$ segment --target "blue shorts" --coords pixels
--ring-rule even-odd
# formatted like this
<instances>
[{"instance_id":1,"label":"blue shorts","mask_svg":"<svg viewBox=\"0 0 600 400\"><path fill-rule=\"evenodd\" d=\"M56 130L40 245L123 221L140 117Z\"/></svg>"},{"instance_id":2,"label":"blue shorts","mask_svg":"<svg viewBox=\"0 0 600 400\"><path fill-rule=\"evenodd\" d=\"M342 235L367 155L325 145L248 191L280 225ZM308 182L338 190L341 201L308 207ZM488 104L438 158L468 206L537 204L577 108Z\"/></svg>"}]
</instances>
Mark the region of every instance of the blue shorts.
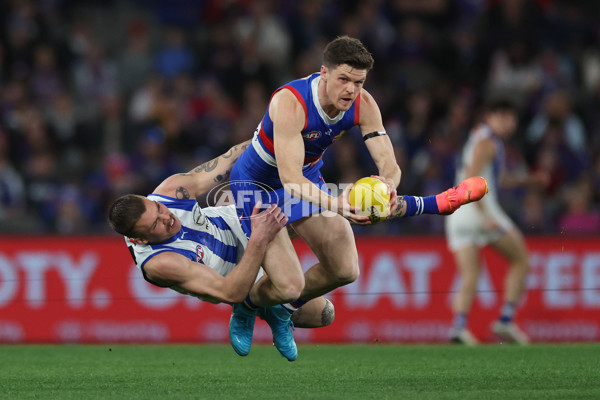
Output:
<instances>
[{"instance_id":1,"label":"blue shorts","mask_svg":"<svg viewBox=\"0 0 600 400\"><path fill-rule=\"evenodd\" d=\"M249 237L251 232L251 222L249 218L258 199L262 202L262 208L266 208L271 204L276 204L282 209L289 219L288 224L321 211L321 208L291 196L282 186L277 168L267 164L257 156L251 145L236 162L231 172L229 185L235 202L238 216L245 234ZM326 193L330 194L320 171L321 162L313 167L303 170L304 176Z\"/></svg>"}]
</instances>

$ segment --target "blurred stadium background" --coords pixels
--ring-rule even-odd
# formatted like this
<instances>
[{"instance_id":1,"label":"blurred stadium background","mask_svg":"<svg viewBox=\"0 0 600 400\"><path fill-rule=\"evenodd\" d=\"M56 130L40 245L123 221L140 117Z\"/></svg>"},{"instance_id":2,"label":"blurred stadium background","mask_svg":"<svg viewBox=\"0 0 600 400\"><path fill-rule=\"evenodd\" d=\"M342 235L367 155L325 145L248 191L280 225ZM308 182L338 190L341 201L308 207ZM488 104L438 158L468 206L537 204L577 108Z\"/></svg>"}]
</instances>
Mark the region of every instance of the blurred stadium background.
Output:
<instances>
[{"instance_id":1,"label":"blurred stadium background","mask_svg":"<svg viewBox=\"0 0 600 400\"><path fill-rule=\"evenodd\" d=\"M265 109L271 92L281 84L319 69L323 45L341 33L360 38L375 56L375 66L365 85L378 101L404 175L398 193L430 195L453 185L456 156L485 99L495 95L508 96L518 104L521 118L518 132L507 148L508 167L512 172L545 171L552 177L548 188L505 189L500 195L503 205L527 236L534 268L520 321L536 341L596 341L600 339L600 28L600 8L595 0L365 0L361 1L307 0L303 1L235 0L4 0L0 8L0 233L0 342L45 341L226 341L227 307L197 304L179 295L150 288L134 271L122 239L111 232L106 220L107 205L124 193L148 194L166 176L189 169L250 138ZM444 245L442 216L423 216L356 230L364 266L360 281L331 295L338 309L337 327L297 334L300 341L443 341L450 323L449 295L456 287L456 273ZM327 150L324 174L327 182L350 182L375 172L357 131ZM483 335L501 303L503 260L489 258L490 271L474 310L475 331ZM305 266L311 262L311 254L299 243L299 251ZM422 235L432 235L429 244L419 240ZM268 330L257 336L268 342Z\"/></svg>"}]
</instances>

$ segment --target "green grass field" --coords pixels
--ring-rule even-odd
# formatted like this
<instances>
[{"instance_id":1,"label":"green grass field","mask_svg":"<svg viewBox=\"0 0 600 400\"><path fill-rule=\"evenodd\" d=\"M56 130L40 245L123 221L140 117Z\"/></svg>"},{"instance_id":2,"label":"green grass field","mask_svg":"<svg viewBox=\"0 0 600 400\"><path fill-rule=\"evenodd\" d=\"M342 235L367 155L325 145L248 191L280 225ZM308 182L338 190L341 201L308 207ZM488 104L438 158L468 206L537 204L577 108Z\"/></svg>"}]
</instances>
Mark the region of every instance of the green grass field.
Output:
<instances>
[{"instance_id":1,"label":"green grass field","mask_svg":"<svg viewBox=\"0 0 600 400\"><path fill-rule=\"evenodd\" d=\"M238 357L229 346L183 345L78 345L46 346L30 345L0 346L0 399L307 399L600 399L600 344L562 345L537 345L526 347L494 345L473 348L450 346L373 345L299 345L299 360L291 363L280 357L272 346L254 346L248 358Z\"/></svg>"}]
</instances>

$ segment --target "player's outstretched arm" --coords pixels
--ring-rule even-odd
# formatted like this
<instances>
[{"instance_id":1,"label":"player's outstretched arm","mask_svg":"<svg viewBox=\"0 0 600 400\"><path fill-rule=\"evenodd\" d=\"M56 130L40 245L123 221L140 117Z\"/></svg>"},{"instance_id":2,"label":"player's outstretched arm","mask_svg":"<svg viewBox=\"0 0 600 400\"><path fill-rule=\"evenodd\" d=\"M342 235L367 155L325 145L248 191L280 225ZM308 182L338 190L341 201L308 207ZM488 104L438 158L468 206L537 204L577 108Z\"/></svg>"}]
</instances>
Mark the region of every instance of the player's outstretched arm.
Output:
<instances>
[{"instance_id":1,"label":"player's outstretched arm","mask_svg":"<svg viewBox=\"0 0 600 400\"><path fill-rule=\"evenodd\" d=\"M181 199L193 199L205 193L220 183L226 182L235 162L250 144L250 139L231 148L224 154L200 165L188 172L173 175L166 179L157 187L153 193Z\"/></svg>"},{"instance_id":2,"label":"player's outstretched arm","mask_svg":"<svg viewBox=\"0 0 600 400\"><path fill-rule=\"evenodd\" d=\"M288 219L278 206L272 205L260 214L260 203L255 206L252 216L252 233L243 256L238 265L226 276L222 276L210 267L193 261L175 252L166 252L158 254L146 263L144 270L148 279L160 285L168 287L177 286L195 295L211 298L216 302L223 302L232 304L242 302L250 290L255 281L268 245L285 225Z\"/></svg>"}]
</instances>

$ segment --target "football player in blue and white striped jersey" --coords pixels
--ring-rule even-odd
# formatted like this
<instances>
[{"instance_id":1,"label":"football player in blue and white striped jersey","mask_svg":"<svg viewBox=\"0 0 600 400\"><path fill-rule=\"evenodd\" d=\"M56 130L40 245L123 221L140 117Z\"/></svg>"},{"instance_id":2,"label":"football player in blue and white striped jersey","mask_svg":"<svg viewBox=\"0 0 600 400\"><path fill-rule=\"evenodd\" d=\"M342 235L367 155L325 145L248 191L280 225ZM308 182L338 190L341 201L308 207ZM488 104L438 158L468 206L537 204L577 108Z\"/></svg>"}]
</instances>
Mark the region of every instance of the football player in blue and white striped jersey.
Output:
<instances>
[{"instance_id":1,"label":"football player in blue and white striped jersey","mask_svg":"<svg viewBox=\"0 0 600 400\"><path fill-rule=\"evenodd\" d=\"M234 205L201 208L196 199L221 183L226 182L234 162L250 143L246 142L231 148L228 152L185 173L173 175L166 179L148 196L129 194L115 200L109 209L109 223L115 231L125 236L125 241L136 264L147 281L157 286L164 287L214 303L240 303L245 299L255 281L263 274L261 267L267 246L289 220L277 205L265 205L266 209L261 212L261 204L254 208L251 218L252 230L250 238L244 233ZM303 308L302 313L297 313L293 321L299 327L316 327L329 325L334 319L333 304L320 296Z\"/></svg>"}]
</instances>

